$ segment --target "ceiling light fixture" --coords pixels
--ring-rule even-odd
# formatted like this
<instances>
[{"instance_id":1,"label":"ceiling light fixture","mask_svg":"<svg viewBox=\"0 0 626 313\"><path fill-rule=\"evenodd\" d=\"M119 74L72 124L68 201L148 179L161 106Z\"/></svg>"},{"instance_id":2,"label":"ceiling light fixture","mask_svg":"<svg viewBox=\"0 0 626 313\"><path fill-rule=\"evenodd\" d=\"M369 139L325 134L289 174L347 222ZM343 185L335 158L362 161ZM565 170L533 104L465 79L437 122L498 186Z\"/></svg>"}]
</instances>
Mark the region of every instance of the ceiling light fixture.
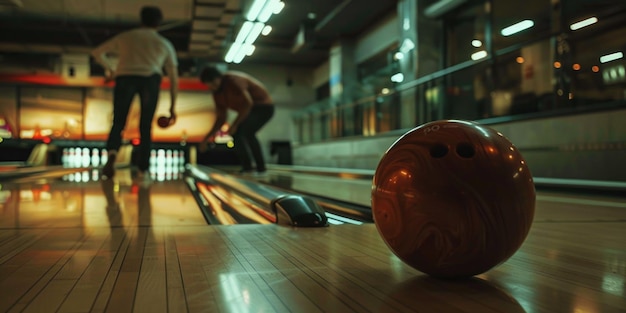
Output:
<instances>
[{"instance_id":1,"label":"ceiling light fixture","mask_svg":"<svg viewBox=\"0 0 626 313\"><path fill-rule=\"evenodd\" d=\"M530 28L534 26L534 22L531 20L524 20L522 21L517 23L510 26L506 27L501 30L501 34L504 36L510 36L517 33Z\"/></svg>"},{"instance_id":2,"label":"ceiling light fixture","mask_svg":"<svg viewBox=\"0 0 626 313\"><path fill-rule=\"evenodd\" d=\"M286 4L280 0L255 0L246 16L247 21L245 21L236 37L235 42L232 43L224 59L228 63L240 63L246 56L250 56L255 50L254 43L260 34L266 35L270 33L272 29L270 26L265 25L273 14L279 14Z\"/></svg>"},{"instance_id":3,"label":"ceiling light fixture","mask_svg":"<svg viewBox=\"0 0 626 313\"><path fill-rule=\"evenodd\" d=\"M271 33L272 29L272 27L268 25L266 25L263 29L261 33L264 36L270 35L268 34Z\"/></svg>"},{"instance_id":4,"label":"ceiling light fixture","mask_svg":"<svg viewBox=\"0 0 626 313\"><path fill-rule=\"evenodd\" d=\"M600 63L606 63L623 58L623 52L619 51L617 52L606 55L600 57Z\"/></svg>"},{"instance_id":5,"label":"ceiling light fixture","mask_svg":"<svg viewBox=\"0 0 626 313\"><path fill-rule=\"evenodd\" d=\"M595 17L591 17L575 23L574 23L570 25L570 29L573 31L589 26L598 22L598 19Z\"/></svg>"},{"instance_id":6,"label":"ceiling light fixture","mask_svg":"<svg viewBox=\"0 0 626 313\"><path fill-rule=\"evenodd\" d=\"M483 50L476 52L471 55L471 59L476 61L484 58L488 56L488 55L487 51Z\"/></svg>"},{"instance_id":7,"label":"ceiling light fixture","mask_svg":"<svg viewBox=\"0 0 626 313\"><path fill-rule=\"evenodd\" d=\"M392 75L390 79L392 83L393 82L396 83L400 83L404 81L404 77L403 73L397 73L393 75Z\"/></svg>"}]
</instances>

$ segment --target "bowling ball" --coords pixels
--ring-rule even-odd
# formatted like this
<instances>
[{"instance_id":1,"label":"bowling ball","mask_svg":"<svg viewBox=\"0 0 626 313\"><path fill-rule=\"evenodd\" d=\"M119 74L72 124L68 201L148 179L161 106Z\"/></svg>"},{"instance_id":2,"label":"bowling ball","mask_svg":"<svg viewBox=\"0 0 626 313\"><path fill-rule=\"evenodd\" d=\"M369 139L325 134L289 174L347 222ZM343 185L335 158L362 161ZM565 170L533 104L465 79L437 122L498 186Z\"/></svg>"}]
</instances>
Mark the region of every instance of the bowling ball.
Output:
<instances>
[{"instance_id":1,"label":"bowling ball","mask_svg":"<svg viewBox=\"0 0 626 313\"><path fill-rule=\"evenodd\" d=\"M474 122L455 120L442 120L424 124L409 131L396 140L384 154L378 165L373 178L371 200L373 217L377 230L392 252L407 264L420 271L435 277L446 278L470 277L487 271L511 257L523 243L529 231L534 217L535 203L535 189L531 174L523 157L513 144L499 132Z\"/></svg>"},{"instance_id":2,"label":"bowling ball","mask_svg":"<svg viewBox=\"0 0 626 313\"><path fill-rule=\"evenodd\" d=\"M166 128L173 124L173 119L169 118L171 117L164 116L160 116L157 120L157 122L158 126L162 128Z\"/></svg>"}]
</instances>

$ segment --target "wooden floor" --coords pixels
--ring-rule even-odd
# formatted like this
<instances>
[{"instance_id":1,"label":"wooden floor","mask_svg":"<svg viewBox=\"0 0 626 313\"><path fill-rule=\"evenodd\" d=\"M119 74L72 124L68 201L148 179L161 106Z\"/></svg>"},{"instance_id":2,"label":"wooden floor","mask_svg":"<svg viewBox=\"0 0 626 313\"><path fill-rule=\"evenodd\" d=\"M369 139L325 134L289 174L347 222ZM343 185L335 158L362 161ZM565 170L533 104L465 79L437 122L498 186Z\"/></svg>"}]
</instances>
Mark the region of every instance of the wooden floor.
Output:
<instances>
[{"instance_id":1,"label":"wooden floor","mask_svg":"<svg viewBox=\"0 0 626 313\"><path fill-rule=\"evenodd\" d=\"M374 225L332 225L326 228L293 228L275 225L207 226L188 189L181 181L155 182L148 186L137 186L122 178L117 183L87 182L68 182L4 184L0 192L0 312L407 312L606 313L626 311L626 198L608 198L550 193L539 193L536 218L529 236L519 251L509 260L488 272L469 280L445 281L428 277L409 267L396 258L382 241Z\"/></svg>"}]
</instances>

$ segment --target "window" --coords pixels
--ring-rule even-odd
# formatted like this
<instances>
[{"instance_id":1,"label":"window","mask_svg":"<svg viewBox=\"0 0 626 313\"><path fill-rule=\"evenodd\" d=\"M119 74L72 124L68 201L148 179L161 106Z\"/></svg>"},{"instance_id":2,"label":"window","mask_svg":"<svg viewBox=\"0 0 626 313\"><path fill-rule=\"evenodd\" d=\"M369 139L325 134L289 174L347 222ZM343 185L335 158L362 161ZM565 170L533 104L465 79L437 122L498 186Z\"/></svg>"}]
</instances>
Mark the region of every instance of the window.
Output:
<instances>
[{"instance_id":1,"label":"window","mask_svg":"<svg viewBox=\"0 0 626 313\"><path fill-rule=\"evenodd\" d=\"M488 65L482 63L451 74L445 77L445 83L444 99L445 107L443 117L445 118L473 120L490 116L488 84ZM436 90L432 91L436 94Z\"/></svg>"},{"instance_id":2,"label":"window","mask_svg":"<svg viewBox=\"0 0 626 313\"><path fill-rule=\"evenodd\" d=\"M623 100L626 96L626 60L623 56L626 52L626 27L622 22L626 17L626 4L621 3L607 11L604 6L595 6L596 9L579 14L569 20L568 25L586 20L592 17L596 19L585 27L572 30L559 41L561 49L557 49L557 62L560 62L561 67L559 71L559 88L557 92L562 94L567 101L568 106L578 107Z\"/></svg>"},{"instance_id":3,"label":"window","mask_svg":"<svg viewBox=\"0 0 626 313\"><path fill-rule=\"evenodd\" d=\"M496 51L544 37L548 37L557 27L556 16L558 11L558 7L552 4L552 0L528 0L522 1L494 0L492 9L493 22L492 33L493 47Z\"/></svg>"},{"instance_id":4,"label":"window","mask_svg":"<svg viewBox=\"0 0 626 313\"><path fill-rule=\"evenodd\" d=\"M446 19L447 57L446 64L450 66L470 60L477 60L485 57L487 51L485 33L485 27L488 17L488 7L483 3L473 5L467 9L463 9L458 13Z\"/></svg>"}]
</instances>

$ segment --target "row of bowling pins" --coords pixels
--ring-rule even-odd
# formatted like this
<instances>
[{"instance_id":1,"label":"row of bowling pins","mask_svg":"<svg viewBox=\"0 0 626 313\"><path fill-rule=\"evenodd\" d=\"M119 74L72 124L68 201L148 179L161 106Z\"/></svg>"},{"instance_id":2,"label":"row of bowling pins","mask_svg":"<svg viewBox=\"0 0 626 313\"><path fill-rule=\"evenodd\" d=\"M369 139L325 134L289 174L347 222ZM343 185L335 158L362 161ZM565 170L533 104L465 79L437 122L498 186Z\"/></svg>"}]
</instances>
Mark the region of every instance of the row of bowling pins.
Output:
<instances>
[{"instance_id":1,"label":"row of bowling pins","mask_svg":"<svg viewBox=\"0 0 626 313\"><path fill-rule=\"evenodd\" d=\"M72 147L68 148L63 148L62 153L61 162L64 167L87 167L92 166L97 167L105 164L108 159L108 151L105 149L93 148L89 148Z\"/></svg>"},{"instance_id":2,"label":"row of bowling pins","mask_svg":"<svg viewBox=\"0 0 626 313\"><path fill-rule=\"evenodd\" d=\"M185 159L184 151L164 149L152 149L150 157L149 170L150 175L153 180L161 181L168 180L177 180L184 171Z\"/></svg>"},{"instance_id":3,"label":"row of bowling pins","mask_svg":"<svg viewBox=\"0 0 626 313\"><path fill-rule=\"evenodd\" d=\"M88 148L72 147L63 149L61 162L64 167L98 167L104 165L108 159L108 152L106 149L94 148ZM185 155L184 151L165 149L152 149L150 157L150 167L177 167L184 166L185 162Z\"/></svg>"},{"instance_id":4,"label":"row of bowling pins","mask_svg":"<svg viewBox=\"0 0 626 313\"><path fill-rule=\"evenodd\" d=\"M158 167L162 165L169 166L183 166L185 163L185 152L180 150L160 149L152 149L150 156L150 166L156 166Z\"/></svg>"}]
</instances>

